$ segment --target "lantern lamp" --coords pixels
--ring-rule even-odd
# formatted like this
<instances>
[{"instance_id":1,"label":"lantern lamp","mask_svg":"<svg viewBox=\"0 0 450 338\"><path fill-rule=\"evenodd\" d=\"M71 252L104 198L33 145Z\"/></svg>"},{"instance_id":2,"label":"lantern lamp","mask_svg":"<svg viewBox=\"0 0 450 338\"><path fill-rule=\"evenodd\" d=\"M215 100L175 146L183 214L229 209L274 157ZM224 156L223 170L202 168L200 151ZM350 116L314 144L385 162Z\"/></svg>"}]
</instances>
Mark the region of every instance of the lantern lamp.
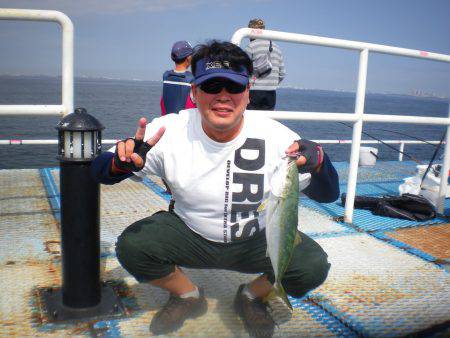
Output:
<instances>
[{"instance_id":1,"label":"lantern lamp","mask_svg":"<svg viewBox=\"0 0 450 338\"><path fill-rule=\"evenodd\" d=\"M64 161L92 161L101 151L101 131L105 128L97 119L87 113L85 108L77 108L74 113L66 116L60 121L56 127L58 131L58 159Z\"/></svg>"},{"instance_id":2,"label":"lantern lamp","mask_svg":"<svg viewBox=\"0 0 450 338\"><path fill-rule=\"evenodd\" d=\"M58 131L58 158L60 162L61 242L62 286L55 288L47 288L43 294L46 311L49 315L48 321L52 322L67 321L122 314L124 309L117 294L112 286L100 281L100 185L90 176L91 164L95 157L101 153L101 132L104 128L98 120L87 113L85 108L77 108L75 112L64 117L56 127Z\"/></svg>"}]
</instances>

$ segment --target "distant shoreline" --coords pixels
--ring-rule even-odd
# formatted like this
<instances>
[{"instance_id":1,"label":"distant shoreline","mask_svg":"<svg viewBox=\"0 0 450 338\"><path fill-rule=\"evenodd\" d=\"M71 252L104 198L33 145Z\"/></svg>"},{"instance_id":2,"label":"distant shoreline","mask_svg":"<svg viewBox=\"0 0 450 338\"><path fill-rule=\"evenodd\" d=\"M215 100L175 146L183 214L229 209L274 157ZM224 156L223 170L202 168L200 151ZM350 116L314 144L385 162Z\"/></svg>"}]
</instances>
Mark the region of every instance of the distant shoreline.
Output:
<instances>
[{"instance_id":1,"label":"distant shoreline","mask_svg":"<svg viewBox=\"0 0 450 338\"><path fill-rule=\"evenodd\" d=\"M94 77L82 76L80 77L75 77L74 80L80 82L93 82L97 81L106 82L132 82L147 83L155 85L160 85L162 81L153 80L131 79L112 78L100 77ZM432 93L422 93L418 94L406 93L377 92L367 91L367 94L372 95L401 96L416 98L443 100L447 100L450 98ZM345 95L355 95L355 92L342 90L332 89L305 88L288 85L284 86L282 85L279 89L288 90L296 90L308 92L338 93ZM61 79L61 76L40 75L20 75L0 74L0 80L5 79L15 79L38 80L57 80Z\"/></svg>"},{"instance_id":2,"label":"distant shoreline","mask_svg":"<svg viewBox=\"0 0 450 338\"><path fill-rule=\"evenodd\" d=\"M133 82L139 82L160 83L160 81L152 80L130 79L113 78L99 77L86 77L82 76L80 77L74 77L75 81L110 81ZM35 79L37 80L42 79L53 80L57 80L61 79L61 76L38 75L15 75L1 74L0 79L27 79L31 80Z\"/></svg>"}]
</instances>

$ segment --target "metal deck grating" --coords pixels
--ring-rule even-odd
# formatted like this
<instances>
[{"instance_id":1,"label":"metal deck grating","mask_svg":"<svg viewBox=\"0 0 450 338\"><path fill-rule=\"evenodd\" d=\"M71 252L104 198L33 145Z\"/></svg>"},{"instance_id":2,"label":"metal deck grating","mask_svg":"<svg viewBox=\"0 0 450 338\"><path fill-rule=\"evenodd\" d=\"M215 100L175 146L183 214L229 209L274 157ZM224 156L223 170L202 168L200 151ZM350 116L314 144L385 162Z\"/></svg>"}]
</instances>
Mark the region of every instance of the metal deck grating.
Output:
<instances>
[{"instance_id":1,"label":"metal deck grating","mask_svg":"<svg viewBox=\"0 0 450 338\"><path fill-rule=\"evenodd\" d=\"M329 255L329 259L332 265L327 281L309 296L314 301L354 330L367 337L379 337L402 336L409 332L416 332L441 323L448 321L450 304L450 276L446 271L415 256L406 253L402 250L382 242L371 236L363 234L334 238L319 239L318 241Z\"/></svg>"},{"instance_id":2,"label":"metal deck grating","mask_svg":"<svg viewBox=\"0 0 450 338\"><path fill-rule=\"evenodd\" d=\"M56 221L51 213L45 214L4 216L0 216L0 266L4 264L22 262L30 260L37 261L45 261L49 259L48 251L51 251L52 242L59 241L59 234L57 231Z\"/></svg>"},{"instance_id":3,"label":"metal deck grating","mask_svg":"<svg viewBox=\"0 0 450 338\"><path fill-rule=\"evenodd\" d=\"M414 247L428 254L433 257L438 261L442 261L450 263L450 223L436 225L424 227L405 229L401 229L391 232L385 233L385 235L412 247Z\"/></svg>"},{"instance_id":4,"label":"metal deck grating","mask_svg":"<svg viewBox=\"0 0 450 338\"><path fill-rule=\"evenodd\" d=\"M114 244L116 239L125 228L135 221L151 215L157 211L167 209L167 203L141 183L131 180L127 180L115 185L102 185L101 188L101 231L101 248L102 256L114 253ZM49 194L49 199L56 218L59 220L60 214L59 187L59 168L46 168L41 170L41 175L45 186Z\"/></svg>"},{"instance_id":5,"label":"metal deck grating","mask_svg":"<svg viewBox=\"0 0 450 338\"><path fill-rule=\"evenodd\" d=\"M36 288L60 284L60 278L61 272L58 266L54 264L49 260L46 262L39 262L33 261L33 257L30 257L29 261L11 265L0 265L0 271L2 291L2 297L0 297L0 337L25 337L46 336L50 337L55 336L68 336L76 334L76 330L79 326L60 327L58 331L52 332L42 325L41 318L36 310L37 306L34 291Z\"/></svg>"},{"instance_id":6,"label":"metal deck grating","mask_svg":"<svg viewBox=\"0 0 450 338\"><path fill-rule=\"evenodd\" d=\"M415 174L416 167L417 163L410 161L405 161L401 162L395 161L377 161L375 166L359 167L358 170L358 183L378 181L401 181L402 179ZM348 177L349 166L348 162L333 162L334 165L339 175L340 183L347 183Z\"/></svg>"},{"instance_id":7,"label":"metal deck grating","mask_svg":"<svg viewBox=\"0 0 450 338\"><path fill-rule=\"evenodd\" d=\"M117 236L127 225L160 209L166 209L169 197L159 179L153 178L143 184L128 180L114 186L102 186L101 244L102 248L101 270L103 278L127 284L130 291L123 300L132 313L126 318L66 325L41 324L36 315L36 303L32 295L37 286L59 285L60 268L59 257L59 224L51 212L59 213L59 180L57 167L38 171L0 170L0 189L8 185L8 193L0 197L0 231L0 275L9 277L1 280L1 286L9 297L0 297L0 336L127 336L149 336L148 325L154 314L167 297L165 292L145 284L139 284L120 267L114 255L114 243ZM309 201L302 199L299 220L300 229L316 239L328 253L332 266L328 280L304 299L292 299L295 310L291 321L280 326L275 335L279 337L318 336L399 336L424 330L429 333L449 332L449 273L433 262L437 257L421 250L412 238L393 236L403 231L387 232L378 229L369 236L358 232L344 224L333 221L332 216L317 208L312 209ZM219 270L186 270L190 277L205 289L209 307L208 314L196 320L190 320L172 336L246 336L245 330L232 309L231 304L238 285L254 276ZM48 204L33 204L30 199L46 199ZM9 299L19 300L14 309L10 311ZM424 227L414 224L425 232L441 225ZM33 214L26 213L19 205L34 209ZM447 250L444 228L443 233L442 250ZM32 243L28 250L13 249L26 247L27 240ZM10 181L12 177L19 182L15 187ZM116 206L122 204L122 211Z\"/></svg>"},{"instance_id":8,"label":"metal deck grating","mask_svg":"<svg viewBox=\"0 0 450 338\"><path fill-rule=\"evenodd\" d=\"M411 221L402 219L397 219L374 215L370 211L358 209L354 209L353 222L352 226L363 231L379 231L381 230L386 231L408 227L444 223L448 222L448 219L441 217L437 217L431 220L422 222ZM301 203L310 208L326 215L329 215L333 217L342 217L344 214L344 208L340 201L329 203L321 204L303 197ZM446 199L445 203L446 209L446 216L450 216L450 199ZM383 186L383 183L377 183L377 186ZM391 185L391 183L387 183L387 185ZM367 185L369 183L363 183Z\"/></svg>"},{"instance_id":9,"label":"metal deck grating","mask_svg":"<svg viewBox=\"0 0 450 338\"><path fill-rule=\"evenodd\" d=\"M235 292L240 284L250 281L256 275L249 275L228 271L212 270L184 269L193 281L204 288L208 301L208 313L199 320L188 320L185 324L174 336L193 336L208 337L245 336L242 324L234 312L232 304ZM152 317L160 307L167 299L167 295L164 291L146 284L139 284L124 271L115 259L109 258L103 275L107 279L124 279L131 290L129 302L135 304L132 308L132 314L129 319L110 320L107 325L109 329L118 330L124 336L148 336L148 326ZM324 314L323 310L314 305L309 305L301 302L299 306L295 306L294 319L290 322L282 325L276 329L275 337L295 337L307 335L316 336L329 336L333 333L351 331L334 318L330 317L325 321L320 313Z\"/></svg>"},{"instance_id":10,"label":"metal deck grating","mask_svg":"<svg viewBox=\"0 0 450 338\"><path fill-rule=\"evenodd\" d=\"M38 170L0 170L0 188L1 192L0 203L0 266L4 264L15 264L18 262L28 261L31 257L34 261L39 260L48 260L49 256L47 252L49 243L59 239L59 234L57 230L57 223L52 213L49 209L49 204L43 184L40 178Z\"/></svg>"},{"instance_id":11,"label":"metal deck grating","mask_svg":"<svg viewBox=\"0 0 450 338\"><path fill-rule=\"evenodd\" d=\"M399 195L398 188L399 184L403 181L387 181L383 182L377 181L371 181L369 182L364 182L357 184L356 195L372 196L391 195ZM346 184L341 183L340 188L341 194L346 193L347 189Z\"/></svg>"},{"instance_id":12,"label":"metal deck grating","mask_svg":"<svg viewBox=\"0 0 450 338\"><path fill-rule=\"evenodd\" d=\"M170 197L165 191L162 182L155 176L140 183L128 180L112 186L102 186L101 213L101 245L102 257L114 256L114 244L117 237L125 227L134 221L150 215L158 210L167 208ZM209 309L220 313L222 321L229 317L230 324L223 328L219 322L212 326L210 317L203 328L194 322L197 331L201 332L198 336L211 336L211 334L221 332L218 336L243 335L242 325L236 317L231 304L238 285L254 277L232 272L212 271L203 272L203 277L197 278L198 270L190 270L190 277L201 285L213 285L224 278L222 285L229 285L222 292L229 296L227 300L228 306L222 309L223 305L210 302ZM141 309L148 307L146 299L151 300L151 309L155 310L143 317L138 315L135 319L125 320L123 325L121 320L110 320L104 323L102 330L121 333L126 336L131 335L148 335L148 324L156 311L165 301L167 296L164 292L150 286L136 283L118 264L114 258L112 261L117 265L111 271L119 271L118 275L108 273L109 268L105 268L105 260L101 260L104 279L125 279L129 286L136 285L137 290L144 288L144 292L133 291L133 299L137 301ZM322 319L328 316L322 309L313 305L309 307L299 302L304 307L302 311L296 309L294 313L295 318L309 319L309 325L303 325L304 334L314 332L314 336L330 336L330 331L335 333L344 332L348 329L337 320L330 316L326 321ZM304 207L304 212L300 217L306 228L310 226L310 230L315 230L318 235L345 233L352 231L333 221L329 218ZM50 192L59 192L59 177L57 168L42 170L42 176ZM280 326L276 335L284 337L297 335L300 327L293 321ZM177 336L192 335L192 330L186 323L186 334L183 333L185 326L177 332ZM149 201L155 208L141 208L142 201ZM123 209L117 211L116 205L123 204L124 198L127 202ZM55 213L59 214L59 201L55 201ZM235 275L235 283L230 284L231 275ZM153 298L152 293L156 291L159 296ZM211 293L218 293L215 288ZM130 327L135 331L128 332ZM323 315L317 316L321 311ZM143 322L138 325L139 320ZM135 206L130 210L130 206ZM295 300L291 298L296 305Z\"/></svg>"},{"instance_id":13,"label":"metal deck grating","mask_svg":"<svg viewBox=\"0 0 450 338\"><path fill-rule=\"evenodd\" d=\"M426 261L434 263L438 266L446 269L445 262L441 262L435 257L413 246L400 241L387 235L387 233L381 231L372 233L370 234L378 239L405 251L422 259ZM439 265L443 263L443 265Z\"/></svg>"},{"instance_id":14,"label":"metal deck grating","mask_svg":"<svg viewBox=\"0 0 450 338\"><path fill-rule=\"evenodd\" d=\"M340 223L336 222L329 216L318 212L300 203L298 215L298 229L305 233L309 236L314 238L321 237L326 237L341 236L356 232L352 229L351 229Z\"/></svg>"}]
</instances>

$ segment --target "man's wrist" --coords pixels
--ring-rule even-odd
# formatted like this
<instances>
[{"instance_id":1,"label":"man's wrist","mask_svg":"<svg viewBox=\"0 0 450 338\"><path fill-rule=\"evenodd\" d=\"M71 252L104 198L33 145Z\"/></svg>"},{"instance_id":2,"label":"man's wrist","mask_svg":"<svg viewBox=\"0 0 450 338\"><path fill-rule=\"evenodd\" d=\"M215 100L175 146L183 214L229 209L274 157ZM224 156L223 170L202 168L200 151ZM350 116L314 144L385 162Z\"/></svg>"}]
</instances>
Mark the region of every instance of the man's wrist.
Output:
<instances>
[{"instance_id":1,"label":"man's wrist","mask_svg":"<svg viewBox=\"0 0 450 338\"><path fill-rule=\"evenodd\" d=\"M111 162L110 173L113 176L121 175L123 174L127 174L131 172L131 170L125 170L118 168L116 164L115 163L115 157L113 157Z\"/></svg>"}]
</instances>

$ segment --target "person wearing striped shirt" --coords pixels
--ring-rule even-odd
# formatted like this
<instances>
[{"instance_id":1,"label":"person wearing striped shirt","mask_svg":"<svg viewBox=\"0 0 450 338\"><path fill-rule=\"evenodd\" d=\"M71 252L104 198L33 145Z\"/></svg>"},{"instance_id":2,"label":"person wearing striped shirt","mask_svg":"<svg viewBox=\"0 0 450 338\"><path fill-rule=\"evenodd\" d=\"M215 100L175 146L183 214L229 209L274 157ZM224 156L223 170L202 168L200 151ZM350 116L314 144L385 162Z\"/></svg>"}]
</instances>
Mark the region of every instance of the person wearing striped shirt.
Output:
<instances>
[{"instance_id":1,"label":"person wearing striped shirt","mask_svg":"<svg viewBox=\"0 0 450 338\"><path fill-rule=\"evenodd\" d=\"M178 41L172 46L171 57L175 64L174 69L166 71L163 75L163 91L160 103L162 115L173 113L178 113L180 110L192 108L196 107L190 95L191 91L191 83L194 79L192 73L188 69L190 65L193 49L187 41Z\"/></svg>"},{"instance_id":2,"label":"person wearing striped shirt","mask_svg":"<svg viewBox=\"0 0 450 338\"><path fill-rule=\"evenodd\" d=\"M246 109L253 110L274 110L276 102L276 90L285 76L285 71L282 53L279 47L274 43L272 41L259 39L250 39L250 42L245 49L250 58L254 61L259 57L268 53L271 45L270 60L272 67L271 72L264 76L259 78L254 75L252 75L250 82L251 86L250 91L250 102ZM251 19L248 25L249 28L258 29L265 29L265 25L263 19Z\"/></svg>"}]
</instances>

